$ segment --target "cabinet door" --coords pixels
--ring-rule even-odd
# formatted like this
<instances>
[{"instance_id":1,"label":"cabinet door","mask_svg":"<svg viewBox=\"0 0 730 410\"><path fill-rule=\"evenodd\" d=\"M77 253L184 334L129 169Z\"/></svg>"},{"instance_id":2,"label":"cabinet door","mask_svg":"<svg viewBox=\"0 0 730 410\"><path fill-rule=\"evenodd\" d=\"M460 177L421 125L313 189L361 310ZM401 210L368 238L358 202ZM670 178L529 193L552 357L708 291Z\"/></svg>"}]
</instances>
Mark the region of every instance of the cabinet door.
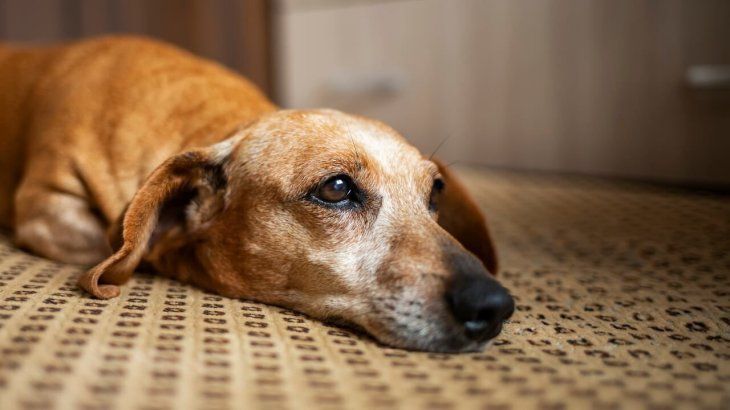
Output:
<instances>
[{"instance_id":1,"label":"cabinet door","mask_svg":"<svg viewBox=\"0 0 730 410\"><path fill-rule=\"evenodd\" d=\"M591 0L471 0L363 1L292 0L280 2L274 17L276 30L276 73L279 100L286 106L305 107L328 106L382 119L402 132L423 151L430 152L443 142L438 154L451 161L512 168L576 172L678 182L719 185L730 185L730 91L721 78L730 65L730 1L722 0ZM713 80L688 82L688 71L701 74L703 65L720 74Z\"/></svg>"}]
</instances>

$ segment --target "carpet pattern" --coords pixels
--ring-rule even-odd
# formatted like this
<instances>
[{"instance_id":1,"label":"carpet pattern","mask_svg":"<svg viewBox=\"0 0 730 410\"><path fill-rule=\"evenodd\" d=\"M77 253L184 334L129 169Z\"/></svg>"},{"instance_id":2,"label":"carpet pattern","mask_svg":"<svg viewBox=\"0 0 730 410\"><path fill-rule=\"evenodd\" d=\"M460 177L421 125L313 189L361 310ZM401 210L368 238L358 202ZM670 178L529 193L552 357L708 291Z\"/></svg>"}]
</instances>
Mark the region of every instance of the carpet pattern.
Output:
<instances>
[{"instance_id":1,"label":"carpet pattern","mask_svg":"<svg viewBox=\"0 0 730 410\"><path fill-rule=\"evenodd\" d=\"M90 298L74 286L80 269L49 262L14 249L5 235L0 240L0 409L105 409L232 408L433 409L692 408L725 409L730 408L730 198L636 184L592 179L461 169L461 173L488 215L501 259L500 278L517 299L517 311L499 338L481 353L451 355L410 352L380 346L367 337L321 323L285 309L220 297L163 278L139 274L123 289L120 298L104 301Z\"/></svg>"}]
</instances>

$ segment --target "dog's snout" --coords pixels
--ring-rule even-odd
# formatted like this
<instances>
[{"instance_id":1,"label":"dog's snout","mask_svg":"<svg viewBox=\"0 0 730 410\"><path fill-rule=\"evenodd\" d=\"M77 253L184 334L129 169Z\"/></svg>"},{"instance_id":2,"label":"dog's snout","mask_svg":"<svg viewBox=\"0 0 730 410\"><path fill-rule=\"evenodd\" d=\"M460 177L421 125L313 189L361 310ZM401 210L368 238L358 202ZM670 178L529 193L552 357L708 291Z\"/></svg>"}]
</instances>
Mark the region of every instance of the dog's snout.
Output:
<instances>
[{"instance_id":1,"label":"dog's snout","mask_svg":"<svg viewBox=\"0 0 730 410\"><path fill-rule=\"evenodd\" d=\"M502 327L502 323L512 315L515 307L513 299L506 289L493 279L484 274L457 274L446 290L446 301L455 320L463 326L465 334L471 339L478 341L488 340L498 335Z\"/></svg>"}]
</instances>

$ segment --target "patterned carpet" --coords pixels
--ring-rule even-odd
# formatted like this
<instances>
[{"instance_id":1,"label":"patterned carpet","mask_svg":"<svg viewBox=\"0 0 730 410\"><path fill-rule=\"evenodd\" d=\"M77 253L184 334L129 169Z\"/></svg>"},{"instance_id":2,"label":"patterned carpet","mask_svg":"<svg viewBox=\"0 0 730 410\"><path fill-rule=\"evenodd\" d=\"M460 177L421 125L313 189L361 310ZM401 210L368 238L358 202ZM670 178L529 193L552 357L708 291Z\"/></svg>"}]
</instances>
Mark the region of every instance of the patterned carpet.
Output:
<instances>
[{"instance_id":1,"label":"patterned carpet","mask_svg":"<svg viewBox=\"0 0 730 410\"><path fill-rule=\"evenodd\" d=\"M103 301L91 299L74 286L79 269L50 262L14 250L7 239L0 239L0 409L95 409L240 408L426 409L695 408L730 409L730 198L635 184L583 178L461 170L488 215L501 256L501 278L518 300L518 310L499 338L482 353L454 355L416 353L381 347L366 337L314 321L294 312L244 301L226 299L153 276L137 275L118 299Z\"/></svg>"}]
</instances>

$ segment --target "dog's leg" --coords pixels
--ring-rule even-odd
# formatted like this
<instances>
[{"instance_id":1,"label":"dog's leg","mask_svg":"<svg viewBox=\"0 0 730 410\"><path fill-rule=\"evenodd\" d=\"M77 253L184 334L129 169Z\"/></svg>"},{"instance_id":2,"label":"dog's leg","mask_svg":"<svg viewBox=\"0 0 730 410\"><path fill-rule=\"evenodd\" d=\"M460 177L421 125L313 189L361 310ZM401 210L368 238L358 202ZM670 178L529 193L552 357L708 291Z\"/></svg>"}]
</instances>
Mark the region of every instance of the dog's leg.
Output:
<instances>
[{"instance_id":1,"label":"dog's leg","mask_svg":"<svg viewBox=\"0 0 730 410\"><path fill-rule=\"evenodd\" d=\"M16 244L42 256L62 262L87 265L96 264L110 255L111 251L106 238L102 221L90 208L86 200L75 195L40 187L35 184L22 183L16 194L15 203L16 214L15 223Z\"/></svg>"}]
</instances>

